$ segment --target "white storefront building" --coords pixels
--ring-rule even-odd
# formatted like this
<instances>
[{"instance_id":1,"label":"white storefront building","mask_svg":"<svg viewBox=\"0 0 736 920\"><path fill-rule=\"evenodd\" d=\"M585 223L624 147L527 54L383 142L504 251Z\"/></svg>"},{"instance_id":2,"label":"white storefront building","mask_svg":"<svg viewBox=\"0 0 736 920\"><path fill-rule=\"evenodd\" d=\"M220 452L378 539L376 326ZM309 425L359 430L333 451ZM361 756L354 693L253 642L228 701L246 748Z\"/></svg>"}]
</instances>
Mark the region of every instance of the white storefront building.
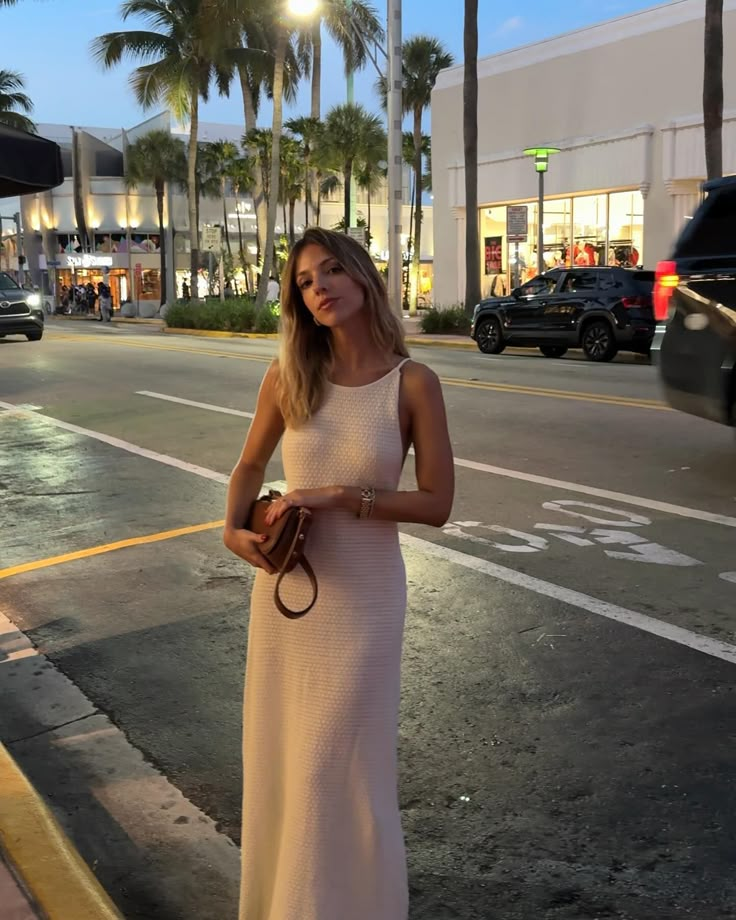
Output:
<instances>
[{"instance_id":1,"label":"white storefront building","mask_svg":"<svg viewBox=\"0 0 736 920\"><path fill-rule=\"evenodd\" d=\"M678 0L478 61L478 216L466 213L463 150L463 67L450 68L439 76L432 98L432 137L434 188L434 276L436 305L463 302L465 293L465 221L477 218L480 230L482 295L504 291L516 278L515 246L506 239L508 205L527 204L528 238L519 248L518 275L522 282L535 274L537 263L537 173L523 149L543 145L561 149L549 159L542 221L545 265L617 264L650 268L666 255L676 233L698 203L705 169L702 115L704 0ZM723 173L736 173L736 0L724 0L724 86Z\"/></svg>"}]
</instances>

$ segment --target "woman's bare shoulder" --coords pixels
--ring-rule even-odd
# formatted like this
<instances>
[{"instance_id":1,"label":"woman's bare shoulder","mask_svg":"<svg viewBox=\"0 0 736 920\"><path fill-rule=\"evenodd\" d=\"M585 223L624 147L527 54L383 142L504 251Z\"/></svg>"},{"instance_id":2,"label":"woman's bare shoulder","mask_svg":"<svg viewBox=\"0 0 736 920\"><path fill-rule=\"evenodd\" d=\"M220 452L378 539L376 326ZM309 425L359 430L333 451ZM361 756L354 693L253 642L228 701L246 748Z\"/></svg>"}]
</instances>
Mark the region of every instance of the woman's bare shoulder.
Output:
<instances>
[{"instance_id":1,"label":"woman's bare shoulder","mask_svg":"<svg viewBox=\"0 0 736 920\"><path fill-rule=\"evenodd\" d=\"M403 365L401 370L403 379L407 387L416 392L425 391L429 389L433 390L439 387L439 377L433 370L423 363L411 359Z\"/></svg>"}]
</instances>

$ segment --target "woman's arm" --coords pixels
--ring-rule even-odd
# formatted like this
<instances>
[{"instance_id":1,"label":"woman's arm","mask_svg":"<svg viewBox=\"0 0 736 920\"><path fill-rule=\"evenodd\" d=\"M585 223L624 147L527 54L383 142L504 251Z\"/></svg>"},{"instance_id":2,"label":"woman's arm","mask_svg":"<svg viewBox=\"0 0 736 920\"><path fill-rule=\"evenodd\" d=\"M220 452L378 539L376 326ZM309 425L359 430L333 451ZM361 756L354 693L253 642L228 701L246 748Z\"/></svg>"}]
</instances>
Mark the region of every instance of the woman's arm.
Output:
<instances>
[{"instance_id":1,"label":"woman's arm","mask_svg":"<svg viewBox=\"0 0 736 920\"><path fill-rule=\"evenodd\" d=\"M409 411L411 439L415 448L417 490L409 491L377 490L371 519L424 524L440 527L449 519L454 496L454 465L441 386L437 375L426 366L413 362L406 366L402 374L402 397ZM361 502L361 488L336 485L319 489L292 491L269 509L266 520L269 524L278 519L290 506L301 506L314 509L339 509L358 514ZM364 486L369 487L374 484L366 482Z\"/></svg>"},{"instance_id":2,"label":"woman's arm","mask_svg":"<svg viewBox=\"0 0 736 920\"><path fill-rule=\"evenodd\" d=\"M266 468L284 431L284 422L278 404L277 394L278 366L274 361L267 371L262 382L258 397L255 415L250 427L240 456L231 475L227 495L225 523L223 538L225 545L234 553L252 564L273 573L273 568L258 549L258 544L266 538L246 530L245 525L251 506L259 495L263 482Z\"/></svg>"}]
</instances>

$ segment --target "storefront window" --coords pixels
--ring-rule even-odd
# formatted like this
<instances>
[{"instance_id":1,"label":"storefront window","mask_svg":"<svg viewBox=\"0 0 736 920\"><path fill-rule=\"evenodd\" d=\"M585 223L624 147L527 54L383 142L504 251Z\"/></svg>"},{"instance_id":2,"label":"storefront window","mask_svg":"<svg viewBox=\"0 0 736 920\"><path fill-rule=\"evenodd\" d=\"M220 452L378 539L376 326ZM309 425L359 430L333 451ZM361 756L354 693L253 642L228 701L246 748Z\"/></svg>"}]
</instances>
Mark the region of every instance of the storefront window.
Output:
<instances>
[{"instance_id":1,"label":"storefront window","mask_svg":"<svg viewBox=\"0 0 736 920\"><path fill-rule=\"evenodd\" d=\"M137 274L137 278L138 300L160 300L161 293L160 278L160 270L143 270Z\"/></svg>"},{"instance_id":2,"label":"storefront window","mask_svg":"<svg viewBox=\"0 0 736 920\"><path fill-rule=\"evenodd\" d=\"M644 207L643 197L639 191L614 193L609 196L610 202L608 255L608 264L637 267L643 265L643 215Z\"/></svg>"},{"instance_id":3,"label":"storefront window","mask_svg":"<svg viewBox=\"0 0 736 920\"><path fill-rule=\"evenodd\" d=\"M606 264L607 252L606 253L608 217L608 195L593 195L572 199L573 209L573 265L584 267Z\"/></svg>"},{"instance_id":4,"label":"storefront window","mask_svg":"<svg viewBox=\"0 0 736 920\"><path fill-rule=\"evenodd\" d=\"M543 220L544 260L545 270L560 267L607 265L634 267L643 265L643 198L639 190L545 200ZM526 203L528 219L528 240L517 245L507 242L506 231L507 205L486 206L480 209L481 289L483 297L499 295L537 276L538 205L536 201Z\"/></svg>"}]
</instances>

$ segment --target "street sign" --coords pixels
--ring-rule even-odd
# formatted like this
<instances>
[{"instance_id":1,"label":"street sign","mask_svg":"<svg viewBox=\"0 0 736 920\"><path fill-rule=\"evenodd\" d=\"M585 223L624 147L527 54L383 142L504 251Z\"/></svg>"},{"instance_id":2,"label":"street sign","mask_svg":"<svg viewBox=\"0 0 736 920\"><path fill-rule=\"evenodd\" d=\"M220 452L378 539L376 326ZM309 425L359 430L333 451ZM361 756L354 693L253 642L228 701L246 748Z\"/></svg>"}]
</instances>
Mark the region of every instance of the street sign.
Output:
<instances>
[{"instance_id":1,"label":"street sign","mask_svg":"<svg viewBox=\"0 0 736 920\"><path fill-rule=\"evenodd\" d=\"M507 209L507 242L511 243L526 242L528 238L528 207L524 205L510 206Z\"/></svg>"},{"instance_id":2,"label":"street sign","mask_svg":"<svg viewBox=\"0 0 736 920\"><path fill-rule=\"evenodd\" d=\"M60 260L52 259L47 259L46 262L47 266L50 267L55 268L60 266L61 265L61 261Z\"/></svg>"},{"instance_id":3,"label":"street sign","mask_svg":"<svg viewBox=\"0 0 736 920\"><path fill-rule=\"evenodd\" d=\"M218 225L213 227L204 227L201 232L201 250L208 252L220 252L222 248L221 235L221 229Z\"/></svg>"},{"instance_id":4,"label":"street sign","mask_svg":"<svg viewBox=\"0 0 736 920\"><path fill-rule=\"evenodd\" d=\"M365 247L366 243L366 227L350 227L348 230L348 234L351 238L355 240Z\"/></svg>"}]
</instances>

